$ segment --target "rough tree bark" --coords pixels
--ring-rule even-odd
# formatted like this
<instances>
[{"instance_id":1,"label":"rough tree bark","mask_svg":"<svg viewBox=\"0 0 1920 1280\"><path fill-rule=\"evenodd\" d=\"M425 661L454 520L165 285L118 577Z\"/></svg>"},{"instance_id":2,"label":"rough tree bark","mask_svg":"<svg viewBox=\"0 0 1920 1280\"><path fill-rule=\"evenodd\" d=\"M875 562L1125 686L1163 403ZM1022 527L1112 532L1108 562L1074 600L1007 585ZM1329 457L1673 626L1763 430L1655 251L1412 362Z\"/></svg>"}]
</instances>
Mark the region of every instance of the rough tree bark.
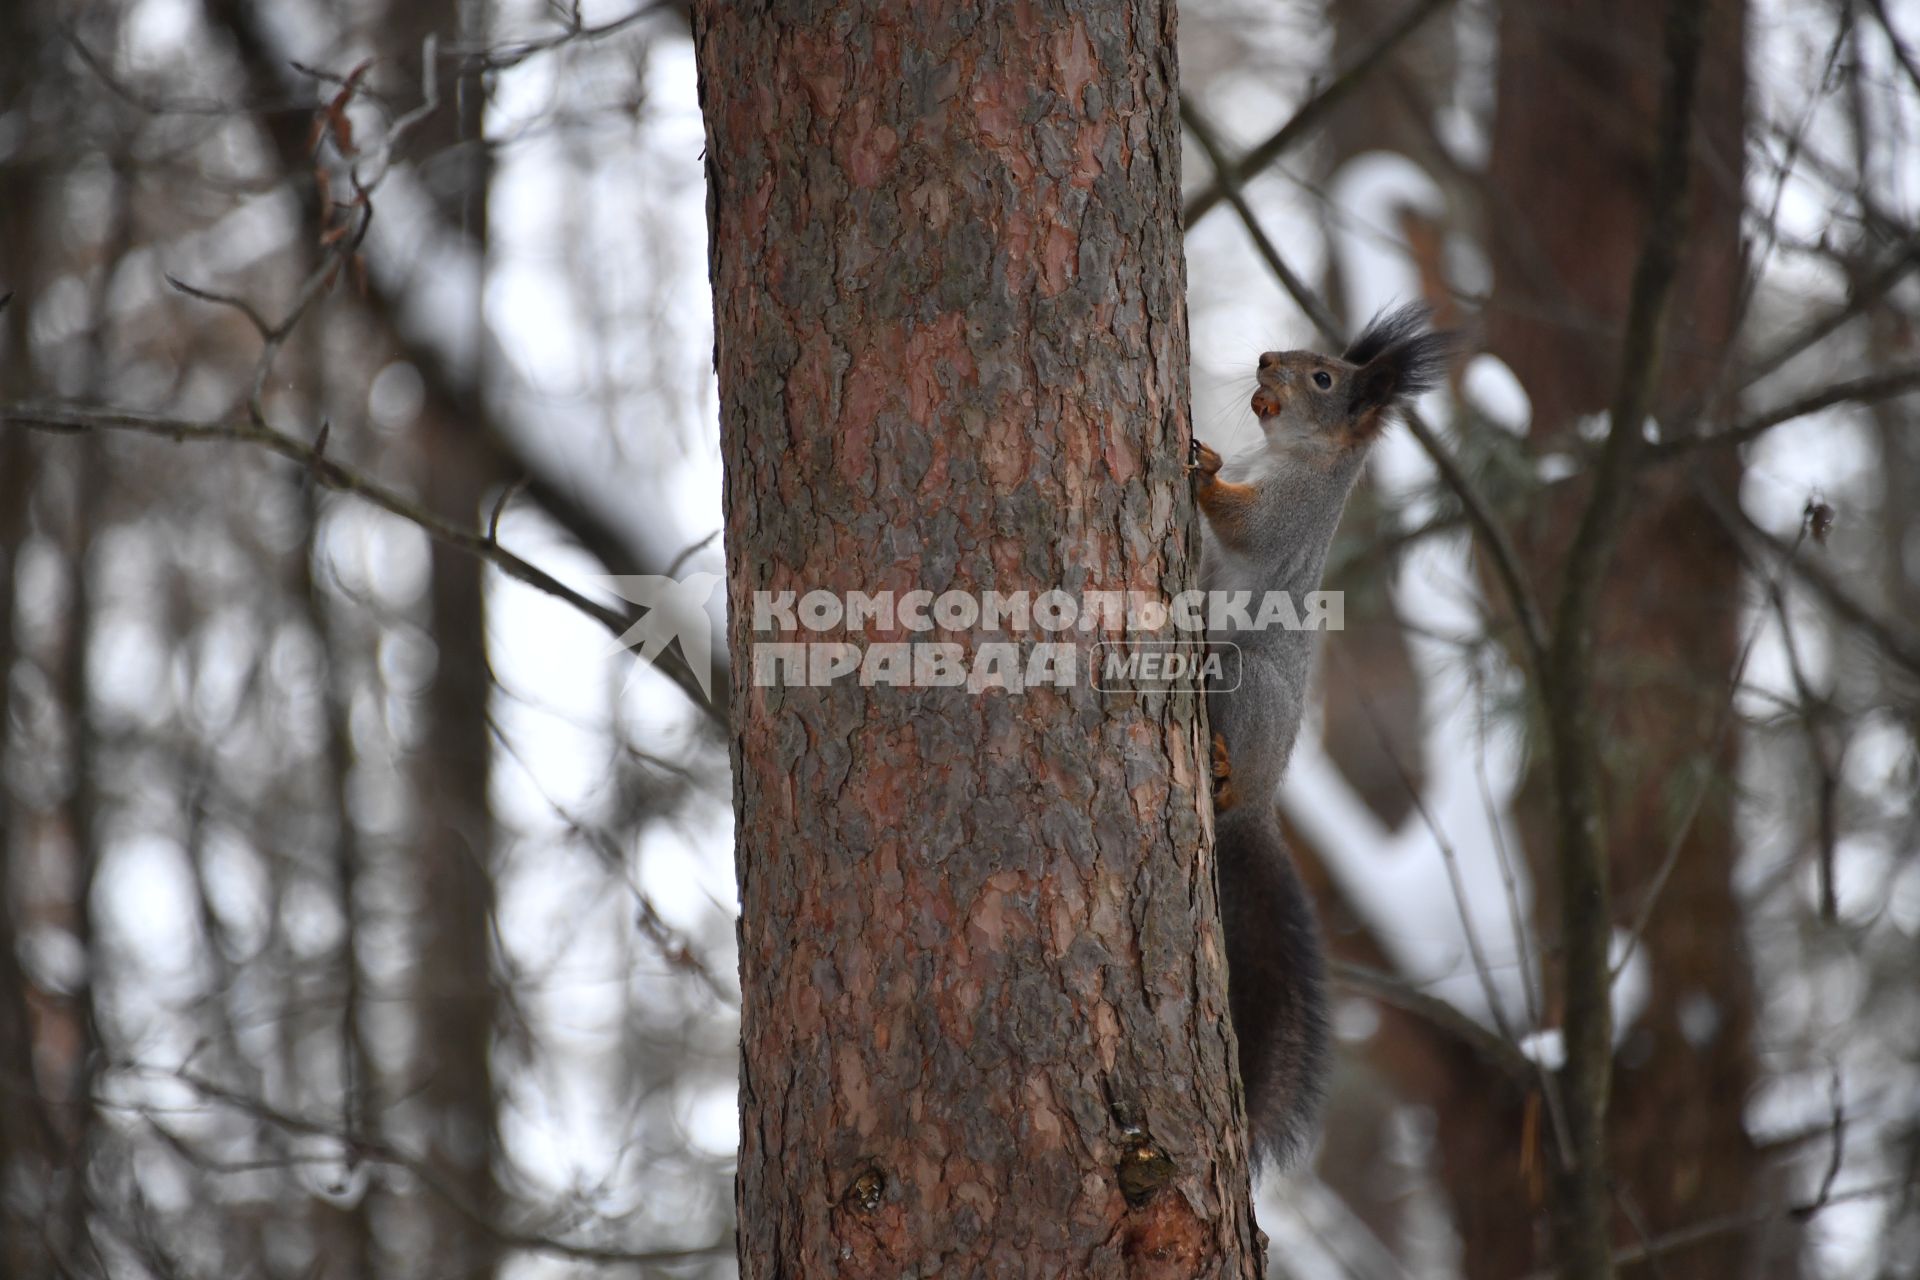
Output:
<instances>
[{"instance_id":1,"label":"rough tree bark","mask_svg":"<svg viewBox=\"0 0 1920 1280\"><path fill-rule=\"evenodd\" d=\"M1233 1084L1197 700L1189 694L1106 699L1086 682L1011 694L960 689L756 686L751 645L776 637L753 631L755 591L1170 591L1187 583L1195 548L1182 465L1189 432L1173 4L1169 0L950 8L845 0L823 4L709 5L695 11L707 153L727 518L744 1052L739 1200L742 1275L1260 1275L1263 1269Z\"/></svg>"}]
</instances>

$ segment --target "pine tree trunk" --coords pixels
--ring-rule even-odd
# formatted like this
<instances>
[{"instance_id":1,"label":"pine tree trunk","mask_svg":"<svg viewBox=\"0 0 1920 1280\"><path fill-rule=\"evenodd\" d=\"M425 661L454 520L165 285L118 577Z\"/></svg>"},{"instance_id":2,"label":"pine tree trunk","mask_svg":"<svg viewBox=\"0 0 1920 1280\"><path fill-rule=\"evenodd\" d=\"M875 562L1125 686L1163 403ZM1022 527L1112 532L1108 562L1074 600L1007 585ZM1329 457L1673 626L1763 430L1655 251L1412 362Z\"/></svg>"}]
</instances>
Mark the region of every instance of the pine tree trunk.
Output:
<instances>
[{"instance_id":1,"label":"pine tree trunk","mask_svg":"<svg viewBox=\"0 0 1920 1280\"><path fill-rule=\"evenodd\" d=\"M1188 424L1173 9L1170 1L944 8L848 0L834 5L702 5L695 14L707 154L726 499L744 1043L739 1247L744 1277L913 1275L1256 1276L1265 1271L1250 1211L1215 899L1200 708L1191 693L1108 698L1089 686L1085 635L1075 687L1004 691L757 683L754 644L810 638L755 630L756 591L1173 591L1187 585L1196 544L1183 470ZM880 634L858 639L974 641L972 633Z\"/></svg>"}]
</instances>

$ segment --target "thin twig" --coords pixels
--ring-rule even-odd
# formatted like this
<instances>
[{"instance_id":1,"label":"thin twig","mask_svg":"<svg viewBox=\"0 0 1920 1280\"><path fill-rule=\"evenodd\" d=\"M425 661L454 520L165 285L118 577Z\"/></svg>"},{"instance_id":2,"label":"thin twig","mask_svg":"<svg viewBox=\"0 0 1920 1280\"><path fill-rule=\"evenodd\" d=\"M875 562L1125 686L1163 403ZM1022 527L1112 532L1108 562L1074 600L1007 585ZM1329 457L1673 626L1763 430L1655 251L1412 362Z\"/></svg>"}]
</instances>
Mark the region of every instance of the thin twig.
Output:
<instances>
[{"instance_id":1,"label":"thin twig","mask_svg":"<svg viewBox=\"0 0 1920 1280\"><path fill-rule=\"evenodd\" d=\"M1716 432L1685 435L1646 445L1641 460L1644 464L1666 461L1707 448L1739 446L1750 442L1777 427L1843 403L1876 404L1920 389L1920 367L1909 366L1855 378L1825 386Z\"/></svg>"},{"instance_id":2,"label":"thin twig","mask_svg":"<svg viewBox=\"0 0 1920 1280\"><path fill-rule=\"evenodd\" d=\"M1359 693L1361 705L1381 748L1439 850L1449 883L1449 888L1466 941L1469 956L1500 1042L1517 1047L1518 1039L1506 1015L1475 925L1456 853L1386 731L1384 723L1353 672L1348 671L1348 681ZM1537 1087L1545 1099L1564 1161L1568 1135L1556 1080L1540 1061L1521 1055L1530 1065L1529 1087Z\"/></svg>"},{"instance_id":3,"label":"thin twig","mask_svg":"<svg viewBox=\"0 0 1920 1280\"><path fill-rule=\"evenodd\" d=\"M1798 701L1797 717L1804 730L1809 754L1818 776L1815 804L1817 845L1816 856L1820 919L1831 924L1837 919L1835 865L1838 831L1836 808L1841 768L1828 749L1823 721L1831 703L1814 693L1802 661L1779 575L1775 575L1769 584L1769 598L1782 635L1789 671ZM1809 501L1802 528L1815 533L1816 504Z\"/></svg>"},{"instance_id":4,"label":"thin twig","mask_svg":"<svg viewBox=\"0 0 1920 1280\"><path fill-rule=\"evenodd\" d=\"M1909 1191L1915 1184L1911 1178L1896 1178L1831 1193L1823 1202L1781 1206L1777 1208L1729 1213L1669 1232L1649 1242L1622 1249L1612 1254L1612 1264L1617 1267L1626 1267L1730 1235L1735 1235L1779 1221L1806 1221L1828 1207ZM1544 1270L1530 1273L1522 1280L1557 1280L1559 1272Z\"/></svg>"},{"instance_id":5,"label":"thin twig","mask_svg":"<svg viewBox=\"0 0 1920 1280\"><path fill-rule=\"evenodd\" d=\"M1657 121L1657 152L1647 230L1630 291L1619 375L1591 491L1567 554L1543 689L1556 823L1565 1002L1563 1092L1574 1149L1557 1197L1563 1256L1569 1280L1605 1280L1612 1275L1611 1201L1608 1189L1606 1124L1612 1067L1611 986L1608 953L1612 930L1606 850L1602 847L1593 674L1594 632L1600 589L1633 492L1634 464L1657 382L1667 312L1687 227L1693 109L1704 37L1705 0L1672 0L1665 25L1665 75Z\"/></svg>"},{"instance_id":6,"label":"thin twig","mask_svg":"<svg viewBox=\"0 0 1920 1280\"><path fill-rule=\"evenodd\" d=\"M1499 1038L1508 1043L1518 1043L1492 976L1492 971L1473 919L1457 853L1426 802L1425 795L1402 760L1358 675L1349 668L1344 677L1358 694L1360 705L1382 751L1440 853L1457 915L1463 931L1469 956ZM1336 661L1346 662L1344 655L1335 647Z\"/></svg>"},{"instance_id":7,"label":"thin twig","mask_svg":"<svg viewBox=\"0 0 1920 1280\"><path fill-rule=\"evenodd\" d=\"M1883 654L1912 675L1920 678L1920 644L1860 602L1815 558L1794 555L1795 545L1759 526L1735 501L1695 468L1690 479L1707 508L1730 534L1743 543L1757 543L1773 556L1786 561L1796 578L1814 591L1832 613L1868 637Z\"/></svg>"},{"instance_id":8,"label":"thin twig","mask_svg":"<svg viewBox=\"0 0 1920 1280\"><path fill-rule=\"evenodd\" d=\"M481 558L516 580L563 601L595 619L617 637L639 621L639 615L620 612L597 603L476 532L443 519L406 496L319 453L313 447L273 427L247 419L205 422L87 406L22 404L0 406L0 424L63 433L115 431L187 442L238 442L256 445L307 467L323 487L353 495L416 526L437 541ZM669 648L658 657L657 664L715 723L724 723L724 713L701 689L685 659Z\"/></svg>"},{"instance_id":9,"label":"thin twig","mask_svg":"<svg viewBox=\"0 0 1920 1280\"><path fill-rule=\"evenodd\" d=\"M1409 409L1402 414L1407 427L1435 466L1444 482L1460 501L1468 519L1491 562L1519 626L1522 648L1530 672L1537 680L1545 675L1548 645L1547 630L1537 601L1521 570L1518 553L1505 530L1454 457L1420 415Z\"/></svg>"},{"instance_id":10,"label":"thin twig","mask_svg":"<svg viewBox=\"0 0 1920 1280\"><path fill-rule=\"evenodd\" d=\"M392 168L400 143L439 109L440 103L438 84L438 35L430 32L423 38L421 52L421 79L422 99L415 107L398 117L384 132L377 147L371 152L352 159L351 179L356 187L372 191L380 185Z\"/></svg>"},{"instance_id":11,"label":"thin twig","mask_svg":"<svg viewBox=\"0 0 1920 1280\"><path fill-rule=\"evenodd\" d=\"M704 536L689 544L677 553L666 569L664 576L672 578L677 576L680 570L691 557L697 554L715 541L722 531L719 527Z\"/></svg>"},{"instance_id":12,"label":"thin twig","mask_svg":"<svg viewBox=\"0 0 1920 1280\"><path fill-rule=\"evenodd\" d=\"M1654 1242L1646 1219L1630 1189L1617 1184L1614 1189L1615 1199L1643 1248L1650 1250ZM1666 1280L1665 1273L1659 1259L1660 1255L1656 1252L1648 1251L1647 1264L1654 1280Z\"/></svg>"},{"instance_id":13,"label":"thin twig","mask_svg":"<svg viewBox=\"0 0 1920 1280\"><path fill-rule=\"evenodd\" d=\"M1449 1002L1419 990L1397 976L1344 961L1329 961L1329 975L1337 982L1428 1021L1470 1047L1522 1090L1537 1085L1537 1067L1518 1047L1473 1019Z\"/></svg>"},{"instance_id":14,"label":"thin twig","mask_svg":"<svg viewBox=\"0 0 1920 1280\"><path fill-rule=\"evenodd\" d=\"M608 874L620 876L636 906L635 924L671 966L696 976L723 1007L738 1009L739 1001L738 983L720 979L695 949L693 943L668 924L627 865L627 858L612 833L569 810L541 786L532 766L492 714L487 715L489 732L496 745L518 764L553 815L566 825L569 832L582 838L599 855Z\"/></svg>"},{"instance_id":15,"label":"thin twig","mask_svg":"<svg viewBox=\"0 0 1920 1280\"><path fill-rule=\"evenodd\" d=\"M1188 231L1224 198L1231 187L1245 183L1277 159L1392 55L1402 42L1451 4L1453 0L1418 0L1391 27L1303 103L1280 129L1250 150L1234 167L1216 169L1215 181L1187 203L1183 212L1183 224Z\"/></svg>"},{"instance_id":16,"label":"thin twig","mask_svg":"<svg viewBox=\"0 0 1920 1280\"><path fill-rule=\"evenodd\" d=\"M1781 230L1779 212L1807 133L1827 95L1840 57L1854 26L1851 6L1843 4L1836 30L1822 64L1818 91L1810 96L1794 129L1786 135L1784 153L1776 169L1773 193L1762 225L1763 243L1758 246L1748 243L1744 251L1740 287L1726 332L1737 334L1745 323L1758 292L1767 262L1780 242ZM1720 387L1732 372L1736 344L1730 341L1723 345L1713 383Z\"/></svg>"},{"instance_id":17,"label":"thin twig","mask_svg":"<svg viewBox=\"0 0 1920 1280\"><path fill-rule=\"evenodd\" d=\"M1745 365L1747 373L1714 398L1721 402L1775 371L1869 309L1884 297L1911 272L1920 267L1920 238L1910 236L1903 240L1896 253L1874 273L1856 285L1845 303L1805 324ZM1696 405L1678 415L1682 419L1693 417L1716 417L1723 410L1720 403L1704 406Z\"/></svg>"},{"instance_id":18,"label":"thin twig","mask_svg":"<svg viewBox=\"0 0 1920 1280\"><path fill-rule=\"evenodd\" d=\"M527 482L526 478L522 477L507 485L502 486L491 509L486 537L487 543L498 546L499 526L505 510L511 502L526 486Z\"/></svg>"},{"instance_id":19,"label":"thin twig","mask_svg":"<svg viewBox=\"0 0 1920 1280\"><path fill-rule=\"evenodd\" d=\"M1916 89L1920 89L1920 65L1892 24L1883 0L1865 0L1886 35L1897 62Z\"/></svg>"},{"instance_id":20,"label":"thin twig","mask_svg":"<svg viewBox=\"0 0 1920 1280\"><path fill-rule=\"evenodd\" d=\"M1542 1030L1541 1000L1534 987L1542 971L1532 936L1532 928L1520 904L1512 854L1507 842L1499 808L1494 799L1486 765L1486 739L1485 684L1478 663L1473 664L1474 684L1481 708L1475 735L1476 776L1492 835L1510 921L1519 952L1523 1002L1527 1014L1529 1033ZM1535 1060L1540 1087L1554 1131L1556 1157L1564 1162L1570 1149L1570 1138L1556 1080L1542 1062Z\"/></svg>"},{"instance_id":21,"label":"thin twig","mask_svg":"<svg viewBox=\"0 0 1920 1280\"><path fill-rule=\"evenodd\" d=\"M633 548L601 514L581 502L544 458L526 448L471 395L444 349L407 333L397 317L406 310L401 293L375 274L369 282L367 312L388 340L400 347L425 380L429 401L440 415L475 426L475 446L494 456L493 464L511 478L526 477L526 491L579 545L612 572L635 572ZM284 58L279 55L256 6L221 0L213 11L232 38L252 86L263 99L281 88ZM324 232L326 214L305 176L307 131L286 118L262 116L257 122L264 141L278 154L290 181L302 197L303 217L315 235ZM724 729L730 673L722 656L704 655L695 658L713 663L714 695L707 697L669 649L663 667L681 690L688 692L714 725ZM394 124L401 131L432 110L437 101L436 79L422 65L423 103ZM422 62L436 65L445 56L433 42L422 41ZM367 187L377 186L382 175L376 174ZM363 152L362 164L372 163Z\"/></svg>"},{"instance_id":22,"label":"thin twig","mask_svg":"<svg viewBox=\"0 0 1920 1280\"><path fill-rule=\"evenodd\" d=\"M403 1169L429 1191L503 1247L555 1255L579 1261L611 1265L649 1265L703 1258L732 1250L731 1240L683 1249L631 1250L576 1243L509 1229L453 1188L428 1164L387 1143L362 1137L355 1140L354 1148L361 1158ZM347 1148L348 1139L327 1125L281 1110L263 1100L233 1090L184 1070L171 1071L132 1063L126 1070L182 1083L206 1101L226 1107L291 1134L329 1139ZM156 1110L105 1096L96 1099L96 1105L130 1111L157 1128Z\"/></svg>"},{"instance_id":23,"label":"thin twig","mask_svg":"<svg viewBox=\"0 0 1920 1280\"><path fill-rule=\"evenodd\" d=\"M260 337L265 340L271 336L272 327L252 305L243 298L225 294L194 285L170 273L163 273L163 277L169 286L186 295L207 302L228 307L240 312L250 323Z\"/></svg>"},{"instance_id":24,"label":"thin twig","mask_svg":"<svg viewBox=\"0 0 1920 1280\"><path fill-rule=\"evenodd\" d=\"M592 42L618 33L655 14L674 11L678 6L668 0L654 0L622 16L594 26L583 25L577 11L569 17L564 30L556 35L527 40L514 45L486 47L449 46L448 55L460 58L474 70L493 71L510 69L536 55L568 44Z\"/></svg>"},{"instance_id":25,"label":"thin twig","mask_svg":"<svg viewBox=\"0 0 1920 1280\"><path fill-rule=\"evenodd\" d=\"M1619 957L1610 970L1609 983L1617 981L1638 948L1665 887L1677 864L1713 782L1712 758L1726 744L1732 729L1743 676L1754 647L1765 628L1765 616L1756 618L1737 657L1709 737L1699 777L1690 794L1658 868L1647 889ZM1787 558L1790 563L1805 537L1806 527L1804 521L1801 534ZM1769 590L1777 590L1777 577L1769 582Z\"/></svg>"},{"instance_id":26,"label":"thin twig","mask_svg":"<svg viewBox=\"0 0 1920 1280\"><path fill-rule=\"evenodd\" d=\"M1216 182L1221 195L1237 213L1261 258L1302 311L1331 342L1343 346L1345 342L1339 323L1316 293L1289 267L1270 240L1244 197L1239 179L1228 162L1210 123L1190 98L1183 96L1179 105L1183 122L1205 153L1217 177Z\"/></svg>"},{"instance_id":27,"label":"thin twig","mask_svg":"<svg viewBox=\"0 0 1920 1280\"><path fill-rule=\"evenodd\" d=\"M1831 1070L1829 1094L1831 1105L1829 1160L1813 1201L1801 1209L1803 1216L1818 1211L1830 1202L1833 1187L1842 1169L1844 1157L1846 1122L1841 1075L1837 1065Z\"/></svg>"}]
</instances>

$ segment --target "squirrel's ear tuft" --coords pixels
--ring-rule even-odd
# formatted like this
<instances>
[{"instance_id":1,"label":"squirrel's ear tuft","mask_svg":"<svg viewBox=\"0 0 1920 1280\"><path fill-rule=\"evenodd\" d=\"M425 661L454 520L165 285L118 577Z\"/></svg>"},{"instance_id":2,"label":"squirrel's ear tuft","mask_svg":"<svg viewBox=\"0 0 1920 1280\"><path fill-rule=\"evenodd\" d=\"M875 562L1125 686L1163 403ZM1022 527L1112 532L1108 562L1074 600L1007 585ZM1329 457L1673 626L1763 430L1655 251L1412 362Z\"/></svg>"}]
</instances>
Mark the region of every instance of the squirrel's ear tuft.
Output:
<instances>
[{"instance_id":1,"label":"squirrel's ear tuft","mask_svg":"<svg viewBox=\"0 0 1920 1280\"><path fill-rule=\"evenodd\" d=\"M1351 414L1355 417L1383 412L1407 401L1440 384L1453 344L1451 335L1430 330L1431 310L1418 302L1378 314L1342 355L1345 361L1360 366L1351 382Z\"/></svg>"}]
</instances>

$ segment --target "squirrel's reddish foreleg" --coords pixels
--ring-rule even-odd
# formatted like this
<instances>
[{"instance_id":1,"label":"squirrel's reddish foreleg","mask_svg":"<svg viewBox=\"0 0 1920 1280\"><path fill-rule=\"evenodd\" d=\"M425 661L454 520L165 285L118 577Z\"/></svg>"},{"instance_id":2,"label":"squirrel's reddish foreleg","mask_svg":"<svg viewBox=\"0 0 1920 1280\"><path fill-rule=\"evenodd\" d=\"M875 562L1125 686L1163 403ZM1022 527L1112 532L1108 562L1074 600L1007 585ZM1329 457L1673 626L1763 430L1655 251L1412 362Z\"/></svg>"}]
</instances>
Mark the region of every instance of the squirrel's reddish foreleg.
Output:
<instances>
[{"instance_id":1,"label":"squirrel's reddish foreleg","mask_svg":"<svg viewBox=\"0 0 1920 1280\"><path fill-rule=\"evenodd\" d=\"M1223 464L1221 456L1208 446L1194 439L1190 448L1189 469L1193 476L1196 500L1207 519L1209 528L1216 541L1225 547L1240 551L1248 544L1249 520L1257 495L1254 486L1221 480L1218 474Z\"/></svg>"}]
</instances>

